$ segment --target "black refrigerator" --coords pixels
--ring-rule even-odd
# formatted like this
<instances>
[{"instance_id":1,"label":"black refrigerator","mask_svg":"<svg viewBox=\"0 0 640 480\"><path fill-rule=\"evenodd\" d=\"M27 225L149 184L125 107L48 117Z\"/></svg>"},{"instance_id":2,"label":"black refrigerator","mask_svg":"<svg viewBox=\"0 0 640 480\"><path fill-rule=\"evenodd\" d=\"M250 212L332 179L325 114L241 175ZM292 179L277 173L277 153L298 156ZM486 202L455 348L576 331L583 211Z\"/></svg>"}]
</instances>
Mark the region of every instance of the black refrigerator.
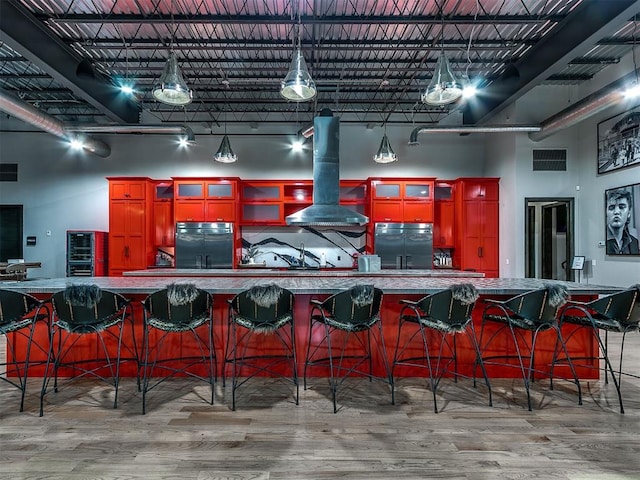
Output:
<instances>
[{"instance_id":1,"label":"black refrigerator","mask_svg":"<svg viewBox=\"0 0 640 480\"><path fill-rule=\"evenodd\" d=\"M376 223L375 228L374 242L376 254L380 256L382 269L432 269L433 261L433 225L429 223Z\"/></svg>"},{"instance_id":2,"label":"black refrigerator","mask_svg":"<svg viewBox=\"0 0 640 480\"><path fill-rule=\"evenodd\" d=\"M197 269L233 268L233 224L227 223L183 222L176 223L175 262L176 268Z\"/></svg>"}]
</instances>

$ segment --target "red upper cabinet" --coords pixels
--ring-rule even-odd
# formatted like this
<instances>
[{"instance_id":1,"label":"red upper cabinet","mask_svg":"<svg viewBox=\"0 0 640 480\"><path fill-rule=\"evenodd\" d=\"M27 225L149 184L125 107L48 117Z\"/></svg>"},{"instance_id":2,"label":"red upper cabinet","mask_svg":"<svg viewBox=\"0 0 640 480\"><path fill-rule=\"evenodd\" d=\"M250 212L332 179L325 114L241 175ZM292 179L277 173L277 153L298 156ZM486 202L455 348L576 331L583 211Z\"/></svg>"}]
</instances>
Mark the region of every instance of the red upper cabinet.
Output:
<instances>
[{"instance_id":1,"label":"red upper cabinet","mask_svg":"<svg viewBox=\"0 0 640 480\"><path fill-rule=\"evenodd\" d=\"M174 178L174 190L175 194L174 209L174 216L175 222L193 221L198 222L232 222L236 221L237 199L237 178L211 178L207 179L195 178Z\"/></svg>"},{"instance_id":2,"label":"red upper cabinet","mask_svg":"<svg viewBox=\"0 0 640 480\"><path fill-rule=\"evenodd\" d=\"M499 273L499 178L464 178L456 180L454 193L455 201L456 233L456 247L454 255L454 263L462 270L473 270L483 272L489 277L497 277Z\"/></svg>"},{"instance_id":3,"label":"red upper cabinet","mask_svg":"<svg viewBox=\"0 0 640 480\"><path fill-rule=\"evenodd\" d=\"M283 182L275 181L242 181L240 184L240 223L247 225L263 224L266 225L284 225L283 187Z\"/></svg>"},{"instance_id":4,"label":"red upper cabinet","mask_svg":"<svg viewBox=\"0 0 640 480\"><path fill-rule=\"evenodd\" d=\"M432 223L434 216L433 200L434 186L434 179L418 179L414 180L394 179L370 179L371 189L371 221L376 222Z\"/></svg>"},{"instance_id":5,"label":"red upper cabinet","mask_svg":"<svg viewBox=\"0 0 640 480\"><path fill-rule=\"evenodd\" d=\"M131 179L125 178L121 179L109 178L109 194L111 200L119 199L126 200L140 200L146 198L147 183L148 179Z\"/></svg>"}]
</instances>

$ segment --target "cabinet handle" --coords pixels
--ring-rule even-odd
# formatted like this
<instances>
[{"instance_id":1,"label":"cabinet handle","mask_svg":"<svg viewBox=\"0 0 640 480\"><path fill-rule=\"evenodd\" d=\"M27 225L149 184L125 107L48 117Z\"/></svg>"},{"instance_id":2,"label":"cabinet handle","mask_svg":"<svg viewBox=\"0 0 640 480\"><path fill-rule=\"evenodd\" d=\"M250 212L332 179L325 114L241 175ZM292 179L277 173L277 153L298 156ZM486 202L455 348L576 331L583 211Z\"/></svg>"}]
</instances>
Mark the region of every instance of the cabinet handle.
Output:
<instances>
[{"instance_id":1,"label":"cabinet handle","mask_svg":"<svg viewBox=\"0 0 640 480\"><path fill-rule=\"evenodd\" d=\"M124 248L124 254L125 258L129 258L129 248L130 247L126 246Z\"/></svg>"},{"instance_id":2,"label":"cabinet handle","mask_svg":"<svg viewBox=\"0 0 640 480\"><path fill-rule=\"evenodd\" d=\"M125 198L129 198L130 196L130 194L129 193L125 193L124 196Z\"/></svg>"},{"instance_id":3,"label":"cabinet handle","mask_svg":"<svg viewBox=\"0 0 640 480\"><path fill-rule=\"evenodd\" d=\"M483 257L483 247L478 247L478 257Z\"/></svg>"}]
</instances>

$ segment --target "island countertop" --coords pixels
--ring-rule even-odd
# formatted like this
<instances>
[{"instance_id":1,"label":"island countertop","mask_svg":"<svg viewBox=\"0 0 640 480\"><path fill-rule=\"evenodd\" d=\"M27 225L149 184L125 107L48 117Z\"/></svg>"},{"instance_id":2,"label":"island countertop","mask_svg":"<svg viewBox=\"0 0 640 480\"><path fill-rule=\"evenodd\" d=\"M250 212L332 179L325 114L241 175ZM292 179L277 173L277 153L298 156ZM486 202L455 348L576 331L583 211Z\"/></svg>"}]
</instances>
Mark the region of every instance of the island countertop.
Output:
<instances>
[{"instance_id":1,"label":"island countertop","mask_svg":"<svg viewBox=\"0 0 640 480\"><path fill-rule=\"evenodd\" d=\"M468 278L483 278L485 273L447 269L405 269L401 270L387 269L375 272L361 272L357 270L328 268L317 269L313 268L290 269L284 268L271 267L245 268L239 269L188 269L166 268L152 268L143 270L127 271L123 273L124 276L143 277L266 277L276 277L280 278L287 277L357 277L361 278L384 277L419 277L440 278L445 277Z\"/></svg>"},{"instance_id":2,"label":"island countertop","mask_svg":"<svg viewBox=\"0 0 640 480\"><path fill-rule=\"evenodd\" d=\"M46 294L62 290L70 283L95 284L102 288L124 294L147 294L166 287L168 283L191 283L213 294L236 294L257 284L274 283L290 290L295 294L332 294L361 283L373 284L387 294L424 294L433 293L456 283L472 283L482 295L513 295L542 287L549 282L559 283L566 286L571 294L578 295L609 294L622 289L618 287L527 278L472 278L392 275L384 276L298 276L294 275L278 276L251 276L228 275L214 277L196 276L168 277L164 276L86 277L67 277L29 280L20 282L4 282L1 287L32 294Z\"/></svg>"}]
</instances>

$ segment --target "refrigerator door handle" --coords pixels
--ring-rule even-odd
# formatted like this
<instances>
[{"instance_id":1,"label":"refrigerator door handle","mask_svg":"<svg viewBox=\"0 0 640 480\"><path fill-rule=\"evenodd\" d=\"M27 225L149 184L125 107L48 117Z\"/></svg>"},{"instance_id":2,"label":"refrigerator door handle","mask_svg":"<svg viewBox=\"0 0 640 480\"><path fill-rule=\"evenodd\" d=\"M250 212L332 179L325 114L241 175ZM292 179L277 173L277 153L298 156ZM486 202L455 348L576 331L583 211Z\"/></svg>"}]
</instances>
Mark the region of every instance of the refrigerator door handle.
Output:
<instances>
[{"instance_id":1,"label":"refrigerator door handle","mask_svg":"<svg viewBox=\"0 0 640 480\"><path fill-rule=\"evenodd\" d=\"M196 258L196 268L203 268L202 263L202 257L201 255L197 255Z\"/></svg>"},{"instance_id":2,"label":"refrigerator door handle","mask_svg":"<svg viewBox=\"0 0 640 480\"><path fill-rule=\"evenodd\" d=\"M405 269L411 269L412 267L412 259L411 255L406 255L405 260Z\"/></svg>"},{"instance_id":3,"label":"refrigerator door handle","mask_svg":"<svg viewBox=\"0 0 640 480\"><path fill-rule=\"evenodd\" d=\"M210 268L210 258L208 254L206 257L205 255L205 264L204 268Z\"/></svg>"},{"instance_id":4,"label":"refrigerator door handle","mask_svg":"<svg viewBox=\"0 0 640 480\"><path fill-rule=\"evenodd\" d=\"M397 255L396 258L396 269L403 269L403 259L402 255Z\"/></svg>"}]
</instances>

